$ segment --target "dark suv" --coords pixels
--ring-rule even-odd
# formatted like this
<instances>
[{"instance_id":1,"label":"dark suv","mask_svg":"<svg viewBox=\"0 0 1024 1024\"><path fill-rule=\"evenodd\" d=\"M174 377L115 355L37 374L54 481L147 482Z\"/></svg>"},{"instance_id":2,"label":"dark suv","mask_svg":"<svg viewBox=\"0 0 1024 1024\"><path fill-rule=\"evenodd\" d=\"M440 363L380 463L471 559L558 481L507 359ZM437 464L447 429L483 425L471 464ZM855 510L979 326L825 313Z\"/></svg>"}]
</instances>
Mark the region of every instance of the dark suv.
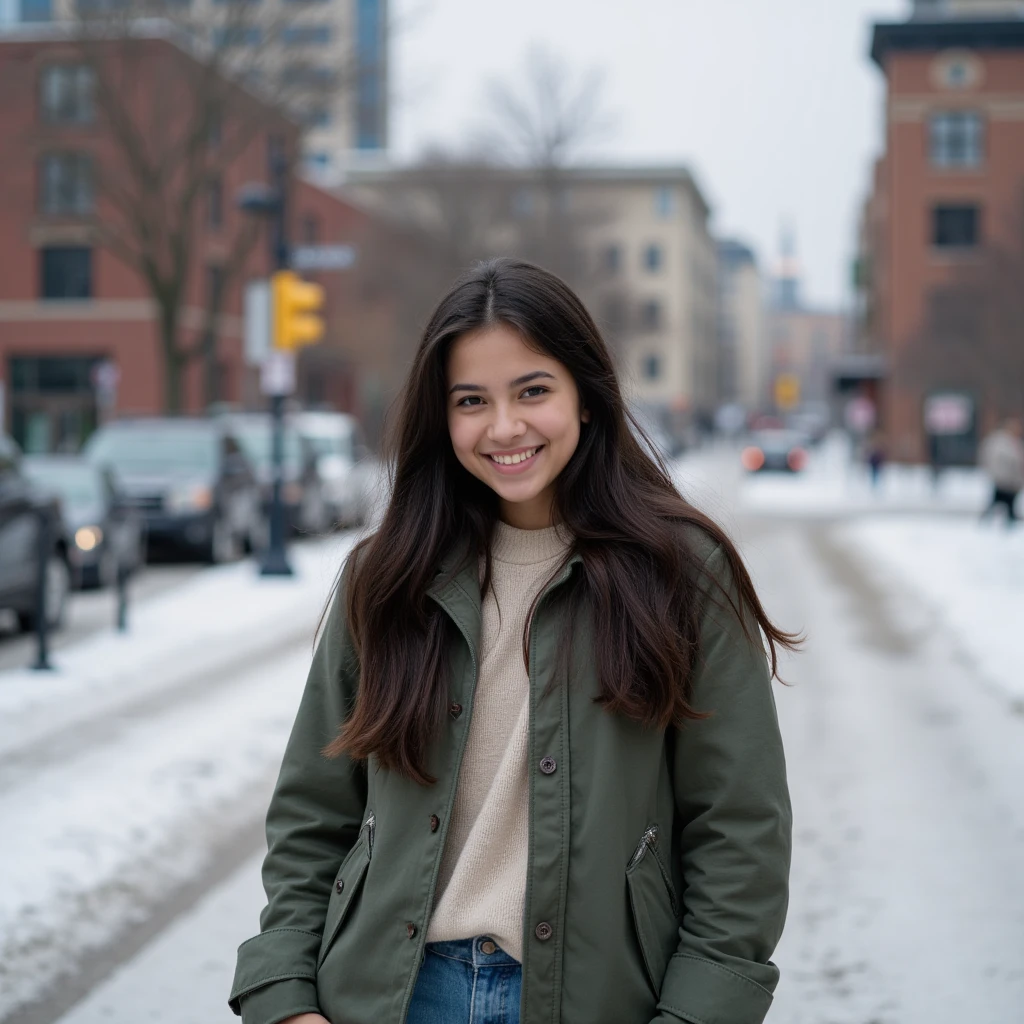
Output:
<instances>
[{"instance_id":1,"label":"dark suv","mask_svg":"<svg viewBox=\"0 0 1024 1024\"><path fill-rule=\"evenodd\" d=\"M205 560L215 563L234 560L243 550L257 545L262 532L259 488L251 465L229 428L218 420L193 418L142 418L112 422L99 429L90 439L84 452L92 462L112 468L121 484L126 501L142 512L150 542L162 541L199 552Z\"/></svg>"},{"instance_id":2,"label":"dark suv","mask_svg":"<svg viewBox=\"0 0 1024 1024\"><path fill-rule=\"evenodd\" d=\"M45 565L47 589L47 623L52 628L60 627L64 619L71 582L71 576L66 539L63 533L59 501L39 490L21 471L21 454L16 444L6 435L0 434L0 608L13 610L23 631L33 629L36 623L39 570L39 544L43 513L49 514L51 543Z\"/></svg>"}]
</instances>

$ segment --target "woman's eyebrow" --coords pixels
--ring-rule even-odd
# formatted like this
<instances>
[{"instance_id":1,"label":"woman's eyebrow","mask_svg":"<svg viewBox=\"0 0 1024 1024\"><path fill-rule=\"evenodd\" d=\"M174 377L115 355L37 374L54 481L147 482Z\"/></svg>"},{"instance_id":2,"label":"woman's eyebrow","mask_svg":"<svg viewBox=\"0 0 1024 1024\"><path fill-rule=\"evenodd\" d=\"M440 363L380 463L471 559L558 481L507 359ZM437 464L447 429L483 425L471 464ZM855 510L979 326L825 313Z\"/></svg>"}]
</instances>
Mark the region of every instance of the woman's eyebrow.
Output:
<instances>
[{"instance_id":1,"label":"woman's eyebrow","mask_svg":"<svg viewBox=\"0 0 1024 1024\"><path fill-rule=\"evenodd\" d=\"M514 388L537 379L547 379L556 380L554 375L546 371L538 370L519 377L509 382L508 388ZM453 385L450 389L449 394L453 394L457 392L485 392L489 389L481 385L469 383L460 383Z\"/></svg>"}]
</instances>

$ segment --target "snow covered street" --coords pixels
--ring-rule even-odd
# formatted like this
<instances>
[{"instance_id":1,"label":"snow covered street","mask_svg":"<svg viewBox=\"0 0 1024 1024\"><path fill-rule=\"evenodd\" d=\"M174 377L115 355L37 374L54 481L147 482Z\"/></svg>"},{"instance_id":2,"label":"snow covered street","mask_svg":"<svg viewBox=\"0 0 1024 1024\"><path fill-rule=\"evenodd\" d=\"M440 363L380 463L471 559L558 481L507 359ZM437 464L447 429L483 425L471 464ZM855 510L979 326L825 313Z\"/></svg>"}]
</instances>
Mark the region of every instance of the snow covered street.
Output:
<instances>
[{"instance_id":1,"label":"snow covered street","mask_svg":"<svg viewBox=\"0 0 1024 1024\"><path fill-rule=\"evenodd\" d=\"M769 1024L1016 1024L1024 1018L1024 665L1017 640L1024 615L1024 534L976 524L974 513L984 491L967 478L951 484L932 513L911 472L901 474L890 499L852 502L829 464L803 478L741 479L733 452L718 449L679 465L682 484L737 534L772 617L783 627L807 632L806 650L784 664L776 698L786 740L795 813L795 843L790 921L776 960L783 972ZM204 574L172 594L120 651L103 637L61 652L62 674L51 680L16 672L0 674L0 1021L4 1024L229 1024L226 1001L237 943L254 932L261 907L259 823L305 674L318 613L351 538L302 548L299 581L258 585L239 566Z\"/></svg>"}]
</instances>

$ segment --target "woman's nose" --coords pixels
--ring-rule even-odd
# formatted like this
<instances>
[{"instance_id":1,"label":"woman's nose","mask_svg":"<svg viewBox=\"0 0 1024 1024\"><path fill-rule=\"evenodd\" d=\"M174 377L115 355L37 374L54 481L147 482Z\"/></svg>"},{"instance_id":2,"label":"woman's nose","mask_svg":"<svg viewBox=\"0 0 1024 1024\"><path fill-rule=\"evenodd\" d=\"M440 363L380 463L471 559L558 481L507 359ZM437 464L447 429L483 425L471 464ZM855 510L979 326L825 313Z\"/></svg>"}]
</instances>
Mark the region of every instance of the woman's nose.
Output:
<instances>
[{"instance_id":1,"label":"woman's nose","mask_svg":"<svg viewBox=\"0 0 1024 1024\"><path fill-rule=\"evenodd\" d=\"M508 443L525 433L525 425L512 409L497 406L494 415L489 431L490 438L494 443L504 444Z\"/></svg>"}]
</instances>

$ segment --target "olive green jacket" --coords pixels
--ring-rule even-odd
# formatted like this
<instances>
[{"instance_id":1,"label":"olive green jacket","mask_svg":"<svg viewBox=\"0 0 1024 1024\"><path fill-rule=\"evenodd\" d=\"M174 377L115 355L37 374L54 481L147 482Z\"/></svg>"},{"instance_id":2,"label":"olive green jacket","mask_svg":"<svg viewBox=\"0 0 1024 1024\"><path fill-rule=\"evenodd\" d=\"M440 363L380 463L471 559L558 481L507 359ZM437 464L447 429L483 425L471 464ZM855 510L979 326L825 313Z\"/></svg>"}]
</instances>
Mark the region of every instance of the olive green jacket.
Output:
<instances>
[{"instance_id":1,"label":"olive green jacket","mask_svg":"<svg viewBox=\"0 0 1024 1024\"><path fill-rule=\"evenodd\" d=\"M791 819L782 746L764 650L748 642L734 615L706 601L693 705L711 716L668 731L650 730L596 705L597 675L585 624L578 630L572 677L545 691L556 662L562 603L548 597L583 565L575 555L537 604L530 631L529 858L525 898L521 1024L759 1024L769 1009L779 973L770 958L782 931L787 906ZM404 1024L417 976L474 702L482 605L474 564L452 578L440 572L430 595L453 620L459 635L451 653L450 714L429 758L435 785L423 787L376 765L326 759L320 753L352 706L359 677L352 646L338 606L317 649L268 814L264 882L268 898L259 934L241 945L230 1003L246 1024L272 1024L302 1012L320 1012L334 1024ZM724 555L707 543L706 571L721 578L727 570Z\"/></svg>"}]
</instances>

